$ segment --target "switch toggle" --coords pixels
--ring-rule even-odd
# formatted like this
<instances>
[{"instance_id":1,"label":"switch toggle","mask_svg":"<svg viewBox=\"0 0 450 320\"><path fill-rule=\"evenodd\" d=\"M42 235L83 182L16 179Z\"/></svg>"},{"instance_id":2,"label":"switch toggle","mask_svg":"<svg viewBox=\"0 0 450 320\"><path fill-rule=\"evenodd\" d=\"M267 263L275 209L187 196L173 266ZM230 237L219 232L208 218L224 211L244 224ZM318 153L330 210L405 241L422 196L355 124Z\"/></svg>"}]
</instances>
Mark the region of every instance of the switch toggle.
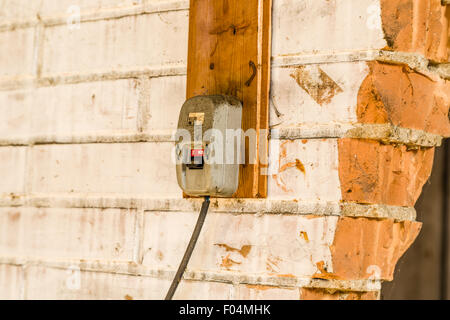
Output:
<instances>
[{"instance_id":1,"label":"switch toggle","mask_svg":"<svg viewBox=\"0 0 450 320\"><path fill-rule=\"evenodd\" d=\"M197 169L203 169L204 165L204 149L192 149L191 152L191 159L190 164L187 165L188 168L196 170Z\"/></svg>"}]
</instances>

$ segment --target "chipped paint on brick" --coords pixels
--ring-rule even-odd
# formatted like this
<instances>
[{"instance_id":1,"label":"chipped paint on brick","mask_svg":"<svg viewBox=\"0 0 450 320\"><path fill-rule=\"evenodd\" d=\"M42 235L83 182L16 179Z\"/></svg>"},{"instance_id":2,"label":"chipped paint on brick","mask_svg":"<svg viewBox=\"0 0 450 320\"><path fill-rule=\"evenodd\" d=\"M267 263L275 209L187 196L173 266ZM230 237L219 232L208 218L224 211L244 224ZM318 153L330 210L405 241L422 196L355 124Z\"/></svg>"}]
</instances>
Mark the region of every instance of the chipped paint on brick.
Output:
<instances>
[{"instance_id":1,"label":"chipped paint on brick","mask_svg":"<svg viewBox=\"0 0 450 320\"><path fill-rule=\"evenodd\" d=\"M303 127L308 124L312 126L333 122L342 123L356 122L356 107L358 91L369 71L366 62L356 62L320 63L303 66L276 67L272 69L271 102L271 110L270 125Z\"/></svg>"},{"instance_id":2,"label":"chipped paint on brick","mask_svg":"<svg viewBox=\"0 0 450 320\"><path fill-rule=\"evenodd\" d=\"M307 232L303 231L300 231L300 237L304 239L307 243L309 242L309 238Z\"/></svg>"},{"instance_id":3,"label":"chipped paint on brick","mask_svg":"<svg viewBox=\"0 0 450 320\"><path fill-rule=\"evenodd\" d=\"M383 29L389 49L398 51L415 52L423 54L430 59L439 62L446 62L448 57L447 48L447 39L448 21L446 17L446 7L441 5L441 0L381 0L381 6Z\"/></svg>"},{"instance_id":4,"label":"chipped paint on brick","mask_svg":"<svg viewBox=\"0 0 450 320\"><path fill-rule=\"evenodd\" d=\"M343 92L342 88L327 74L319 67L316 65L312 65L310 66L299 66L291 73L291 77L296 81L298 85L304 89L319 105L327 104L331 102L332 98L336 95Z\"/></svg>"},{"instance_id":5,"label":"chipped paint on brick","mask_svg":"<svg viewBox=\"0 0 450 320\"><path fill-rule=\"evenodd\" d=\"M316 263L321 261L331 266L330 244L332 244L338 217L317 217L313 219L303 216L286 215L282 217L275 215L237 215L216 213L212 211L208 216L188 267L188 271L229 272L242 276L251 274L256 275L269 275L279 277L290 275L293 279L312 276L317 270ZM161 269L176 270L185 250L198 214L194 212L185 213L181 212L146 212L144 228L145 232L143 245L145 249L143 265L148 267ZM165 253L162 261L158 255L157 249ZM302 231L307 234L308 242L300 235Z\"/></svg>"},{"instance_id":6,"label":"chipped paint on brick","mask_svg":"<svg viewBox=\"0 0 450 320\"><path fill-rule=\"evenodd\" d=\"M22 289L24 285L25 280L24 275L24 268L21 266L12 265L0 264L0 300L16 300L23 299L23 294Z\"/></svg>"},{"instance_id":7,"label":"chipped paint on brick","mask_svg":"<svg viewBox=\"0 0 450 320\"><path fill-rule=\"evenodd\" d=\"M411 245L419 234L422 224L417 222L410 221L396 222L391 219L376 219L343 217L339 219L336 229L334 241L331 247L333 270L333 275L342 279L364 279L385 280L392 281L395 267L399 259ZM375 268L380 272L376 275L372 274Z\"/></svg>"},{"instance_id":8,"label":"chipped paint on brick","mask_svg":"<svg viewBox=\"0 0 450 320\"><path fill-rule=\"evenodd\" d=\"M239 286L236 290L236 299L253 300L266 300L264 299L273 300L299 300L300 296L299 289L295 288L284 288L275 286L255 285L246 285L244 286Z\"/></svg>"},{"instance_id":9,"label":"chipped paint on brick","mask_svg":"<svg viewBox=\"0 0 450 320\"><path fill-rule=\"evenodd\" d=\"M234 248L229 246L225 244L216 244L216 246L220 247L225 249L226 252L237 252L245 258L246 257L247 257L251 250L252 246L250 245L245 245L241 247L241 249Z\"/></svg>"},{"instance_id":10,"label":"chipped paint on brick","mask_svg":"<svg viewBox=\"0 0 450 320\"><path fill-rule=\"evenodd\" d=\"M340 188L338 176L337 141L330 139L322 140L314 139L305 144L300 140L281 140L279 151L279 159L270 159L270 161L277 161L277 172L268 178L268 199L295 199L300 201L305 200L324 200L326 201L341 200L340 192Z\"/></svg>"},{"instance_id":11,"label":"chipped paint on brick","mask_svg":"<svg viewBox=\"0 0 450 320\"><path fill-rule=\"evenodd\" d=\"M379 291L360 292L344 291L324 289L302 288L300 291L301 300L378 300L380 296Z\"/></svg>"},{"instance_id":12,"label":"chipped paint on brick","mask_svg":"<svg viewBox=\"0 0 450 320\"><path fill-rule=\"evenodd\" d=\"M344 201L366 204L383 204L399 206L413 206L420 195L424 184L430 176L434 157L434 148L410 150L405 145L384 145L376 141L344 138L339 140L339 174L341 185L342 197Z\"/></svg>"},{"instance_id":13,"label":"chipped paint on brick","mask_svg":"<svg viewBox=\"0 0 450 320\"><path fill-rule=\"evenodd\" d=\"M278 173L269 177L269 199L224 199L214 200L200 239L175 299L378 299L380 279L390 279L397 260L410 245L420 229L413 206L431 169L434 150L442 135L449 135L448 113L449 85L435 75L449 78L444 66L428 65L428 60L446 62L446 11L434 0L279 0L274 2L274 59L271 89L272 115L270 124L285 133L277 162ZM186 53L189 2L183 0L137 3L133 0L88 1L81 6L81 30L75 31L67 29L65 11L70 0L35 3L27 13L9 7L0 26L0 38L9 45L1 53L0 106L0 111L4 125L0 151L1 194L0 253L0 284L0 298L71 299L161 299L169 286L190 237L202 201L182 199L169 163L171 137L185 93ZM66 270L79 265L82 284L80 291L68 291ZM145 42L136 41L151 28L160 31ZM377 58L387 63L368 62ZM23 6L28 0L16 0Z\"/></svg>"},{"instance_id":14,"label":"chipped paint on brick","mask_svg":"<svg viewBox=\"0 0 450 320\"><path fill-rule=\"evenodd\" d=\"M389 123L401 127L420 130L444 136L450 136L450 123L448 117L450 102L450 81L431 77L417 72L404 65L395 65L377 62L369 62L370 72L359 90L358 99L357 114L359 122L366 123ZM417 116L418 112L422 116Z\"/></svg>"},{"instance_id":15,"label":"chipped paint on brick","mask_svg":"<svg viewBox=\"0 0 450 320\"><path fill-rule=\"evenodd\" d=\"M326 280L335 279L339 279L339 277L333 273L328 271L328 269L324 261L320 261L316 263L316 264L318 271L313 275L312 276L313 279L321 279Z\"/></svg>"}]
</instances>

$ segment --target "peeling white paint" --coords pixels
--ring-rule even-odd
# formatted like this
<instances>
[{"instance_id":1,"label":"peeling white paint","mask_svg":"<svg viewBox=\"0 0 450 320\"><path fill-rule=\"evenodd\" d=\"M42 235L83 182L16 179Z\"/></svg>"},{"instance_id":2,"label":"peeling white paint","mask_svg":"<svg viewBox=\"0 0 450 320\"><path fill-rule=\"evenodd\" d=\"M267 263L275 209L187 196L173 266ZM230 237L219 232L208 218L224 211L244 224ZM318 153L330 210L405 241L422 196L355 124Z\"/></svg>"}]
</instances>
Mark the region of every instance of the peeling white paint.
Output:
<instances>
[{"instance_id":1,"label":"peeling white paint","mask_svg":"<svg viewBox=\"0 0 450 320\"><path fill-rule=\"evenodd\" d=\"M379 0L360 0L356 1L340 0L278 0L274 2L273 21L273 55L304 54L315 54L323 52L364 50L371 49L381 49L387 45L381 28L375 28L369 27L368 20L373 21L373 13L367 11L370 6L380 7Z\"/></svg>"},{"instance_id":2,"label":"peeling white paint","mask_svg":"<svg viewBox=\"0 0 450 320\"><path fill-rule=\"evenodd\" d=\"M84 23L79 30L69 30L64 25L47 28L46 33L42 62L42 73L44 77L56 74L76 72L85 72L93 70L104 71L116 70L115 72L131 67L142 66L152 66L165 64L185 62L187 58L187 35L188 11L176 11L163 13L159 15L143 15L114 20L108 20ZM159 30L156 32L149 34L149 30ZM167 33L173 36L167 37ZM102 46L97 45L102 42Z\"/></svg>"},{"instance_id":3,"label":"peeling white paint","mask_svg":"<svg viewBox=\"0 0 450 320\"><path fill-rule=\"evenodd\" d=\"M17 256L41 258L80 259L118 260L133 261L133 251L136 246L133 236L135 224L136 214L135 210L121 209L87 209L65 208L28 208L0 208L0 256Z\"/></svg>"},{"instance_id":4,"label":"peeling white paint","mask_svg":"<svg viewBox=\"0 0 450 320\"><path fill-rule=\"evenodd\" d=\"M333 139L324 139L322 140L297 140L293 141L287 140L281 142L280 151L279 160L278 173L269 177L268 184L268 199L291 199L301 201L315 200L316 201L337 201L341 200L341 195L338 168L338 153L337 140Z\"/></svg>"},{"instance_id":5,"label":"peeling white paint","mask_svg":"<svg viewBox=\"0 0 450 320\"><path fill-rule=\"evenodd\" d=\"M170 159L172 144L171 134L176 125L178 111L185 97L188 14L189 0L164 1L100 0L76 1L80 8L80 28L67 29L67 8L75 3L70 0L23 1L0 0L0 42L8 44L0 49L0 145L0 190L0 266L0 297L83 299L161 299L168 287L190 236L200 205L200 199L182 199ZM302 287L363 291L378 290L380 283L367 281L312 280L310 276L318 271L317 263L322 262L329 272L333 269L330 252L339 216L358 216L415 220L415 209L341 203L338 169L337 139L355 128L358 87L368 72L365 60L405 61L411 66L428 70L428 60L417 57L379 51L386 45L380 26L379 0L276 0L274 4L272 103L271 125L281 130L282 155L271 159L271 163L279 161L280 172L269 177L269 199L213 199L205 228L176 298L207 299L265 298L282 297L296 300ZM296 67L305 63L320 76L320 69L342 89L325 104L320 105L290 76ZM415 139L415 143L428 143L430 138L415 131L396 130L396 138ZM79 269L80 287L67 287L67 269ZM257 290L251 285L278 287L265 291Z\"/></svg>"},{"instance_id":6,"label":"peeling white paint","mask_svg":"<svg viewBox=\"0 0 450 320\"><path fill-rule=\"evenodd\" d=\"M331 255L329 247L333 241L338 217L319 217L315 218L298 216L287 216L265 215L260 217L252 215L235 215L210 213L207 219L196 248L187 269L194 271L220 272L227 271L241 274L290 275L297 277L305 277L313 275L317 270L316 263L322 261L331 268ZM196 220L197 213L185 213L147 212L145 217L144 254L143 264L152 268L175 270L182 258ZM308 234L306 240L302 233Z\"/></svg>"},{"instance_id":7,"label":"peeling white paint","mask_svg":"<svg viewBox=\"0 0 450 320\"><path fill-rule=\"evenodd\" d=\"M340 63L313 65L317 68L320 67L322 71L331 78L341 90L326 103L320 104L307 92L299 86L294 76L297 68L277 68L273 70L272 77L271 102L278 111L280 115L271 117L270 125L293 126L332 123L332 122L353 123L357 121L356 112L358 92L362 82L368 74L369 70L365 62L356 62L354 63ZM318 86L320 83L320 79L316 80ZM314 78L309 80L313 82Z\"/></svg>"}]
</instances>

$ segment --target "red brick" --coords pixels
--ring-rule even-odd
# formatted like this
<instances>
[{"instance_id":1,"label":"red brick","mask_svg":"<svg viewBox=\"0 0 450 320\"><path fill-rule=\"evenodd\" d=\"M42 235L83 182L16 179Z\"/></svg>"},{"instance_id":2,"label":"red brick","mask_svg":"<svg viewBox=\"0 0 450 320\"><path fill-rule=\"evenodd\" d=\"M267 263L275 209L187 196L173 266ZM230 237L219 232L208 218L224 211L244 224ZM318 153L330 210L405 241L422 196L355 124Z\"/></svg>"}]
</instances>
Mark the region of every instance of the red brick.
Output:
<instances>
[{"instance_id":1,"label":"red brick","mask_svg":"<svg viewBox=\"0 0 450 320\"><path fill-rule=\"evenodd\" d=\"M398 51L413 52L423 54L430 59L439 62L447 61L448 56L447 49L447 35L448 21L446 17L446 7L441 5L441 0L381 0L383 30L390 49Z\"/></svg>"},{"instance_id":2,"label":"red brick","mask_svg":"<svg viewBox=\"0 0 450 320\"><path fill-rule=\"evenodd\" d=\"M397 222L392 219L377 219L344 217L339 219L333 244L331 250L333 269L333 274L337 279L352 280L368 279L393 281L393 275L397 262L411 245L419 234L422 224L418 222L408 221Z\"/></svg>"},{"instance_id":3,"label":"red brick","mask_svg":"<svg viewBox=\"0 0 450 320\"><path fill-rule=\"evenodd\" d=\"M365 292L356 292L336 291L324 289L306 288L301 288L301 300L379 300L379 292L375 291Z\"/></svg>"},{"instance_id":4,"label":"red brick","mask_svg":"<svg viewBox=\"0 0 450 320\"><path fill-rule=\"evenodd\" d=\"M450 123L448 119L450 95L450 82L442 79L433 79L412 70L406 66L400 65L393 65L376 62L369 62L370 72L361 86L358 96L357 115L360 123L389 123L401 127L422 130L444 136L450 136Z\"/></svg>"},{"instance_id":5,"label":"red brick","mask_svg":"<svg viewBox=\"0 0 450 320\"><path fill-rule=\"evenodd\" d=\"M413 207L420 195L424 184L431 174L434 156L434 148L410 150L404 145L385 145L376 141L344 138L339 140L338 144L339 160L339 175L341 186L342 200L366 204L382 204Z\"/></svg>"}]
</instances>

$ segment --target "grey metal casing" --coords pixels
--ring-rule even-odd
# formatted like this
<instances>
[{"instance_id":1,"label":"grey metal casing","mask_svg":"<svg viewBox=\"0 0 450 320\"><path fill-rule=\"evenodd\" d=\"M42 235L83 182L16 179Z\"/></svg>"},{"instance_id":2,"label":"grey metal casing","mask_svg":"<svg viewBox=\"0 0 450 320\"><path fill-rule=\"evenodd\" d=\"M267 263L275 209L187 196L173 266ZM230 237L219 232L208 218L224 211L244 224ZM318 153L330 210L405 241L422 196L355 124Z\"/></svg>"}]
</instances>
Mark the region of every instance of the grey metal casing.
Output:
<instances>
[{"instance_id":1,"label":"grey metal casing","mask_svg":"<svg viewBox=\"0 0 450 320\"><path fill-rule=\"evenodd\" d=\"M180 113L176 141L176 170L178 183L180 187L188 196L194 196L231 197L237 191L239 180L239 170L243 153L242 146L242 104L237 98L223 95L212 95L208 96L198 96L185 101ZM201 168L193 166L192 150L199 150L204 149L203 165Z\"/></svg>"}]
</instances>

